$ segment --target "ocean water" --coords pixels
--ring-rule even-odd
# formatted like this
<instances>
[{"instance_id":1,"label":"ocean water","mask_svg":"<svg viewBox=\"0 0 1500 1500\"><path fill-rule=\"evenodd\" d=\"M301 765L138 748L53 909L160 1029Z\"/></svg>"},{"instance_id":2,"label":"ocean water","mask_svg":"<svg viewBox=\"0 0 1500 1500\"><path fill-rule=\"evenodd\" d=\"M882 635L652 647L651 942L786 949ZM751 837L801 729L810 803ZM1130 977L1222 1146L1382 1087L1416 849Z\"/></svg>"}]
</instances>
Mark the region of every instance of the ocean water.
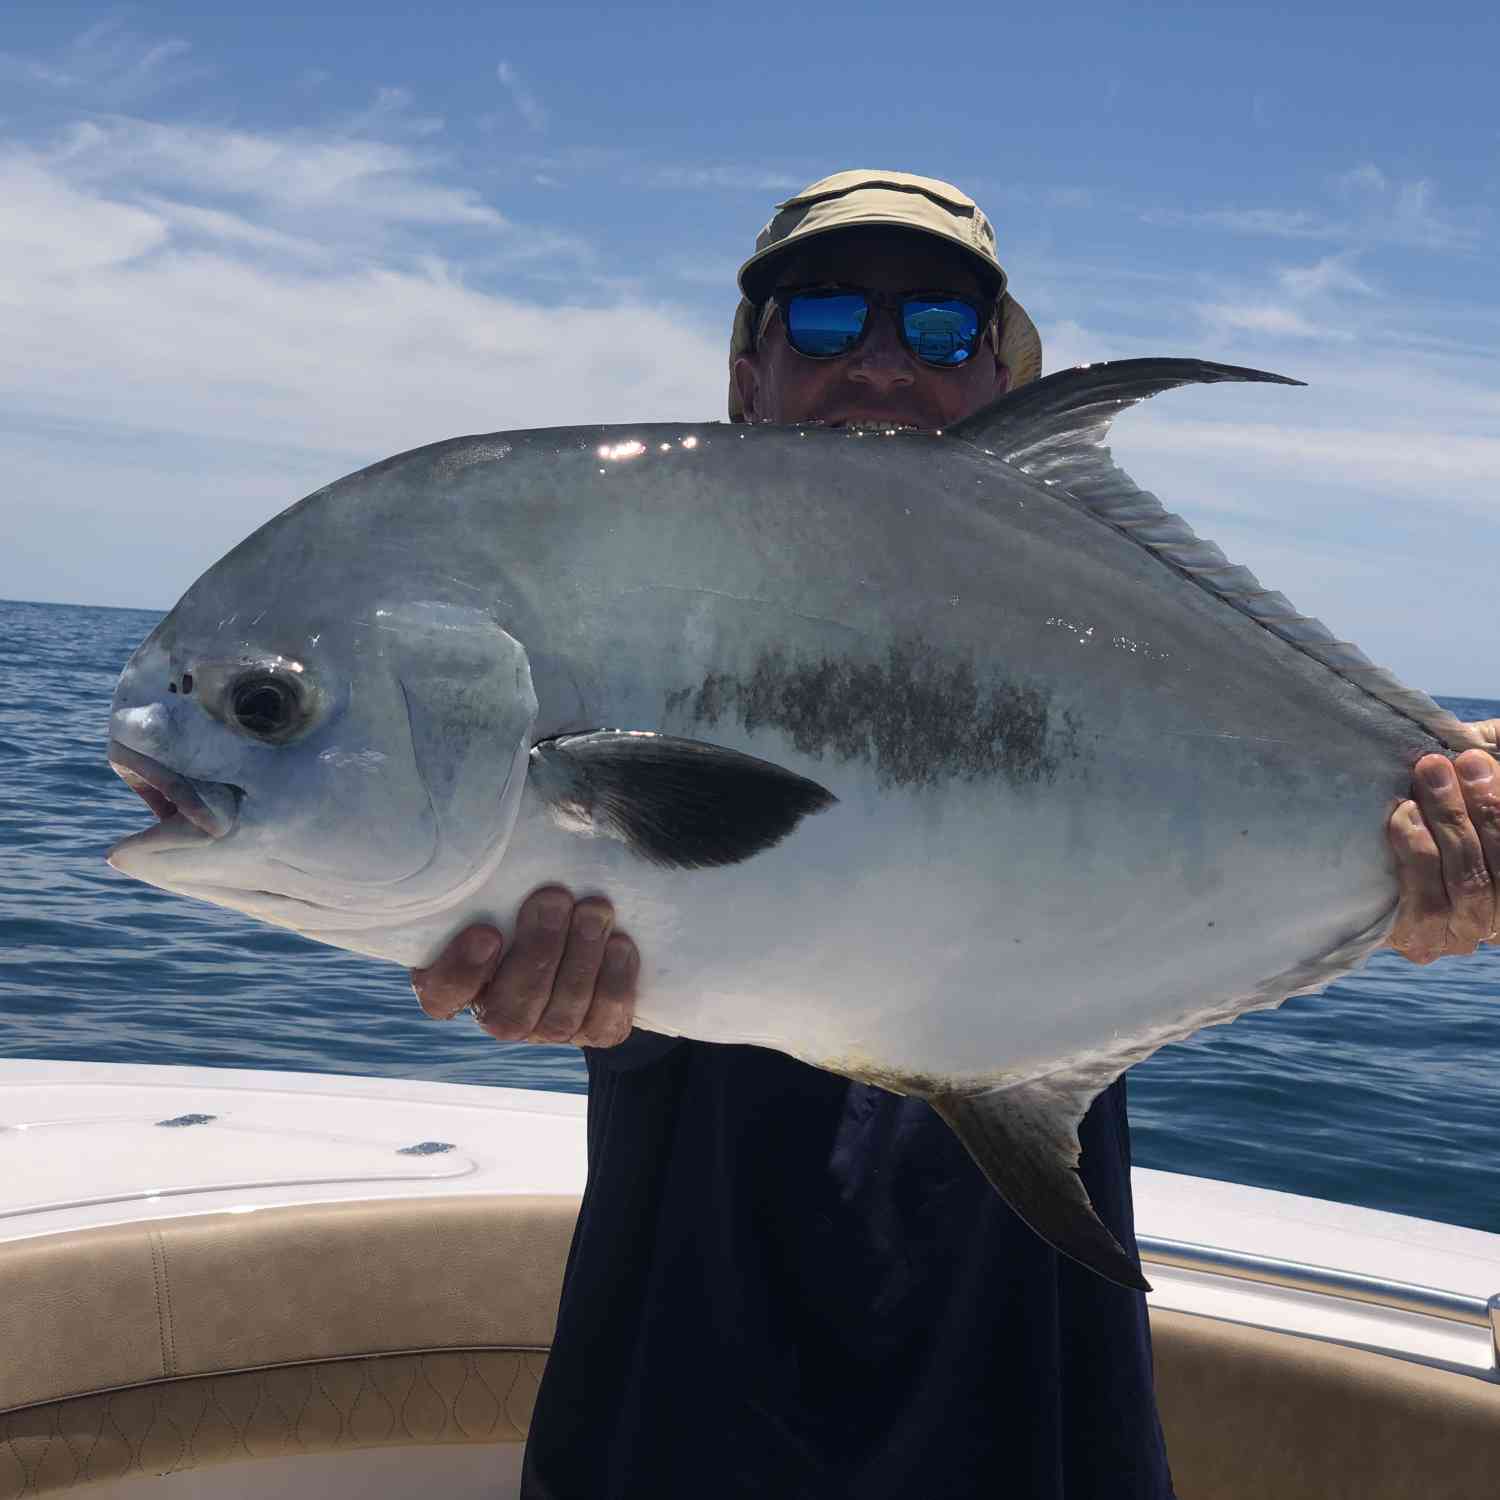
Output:
<instances>
[{"instance_id":1,"label":"ocean water","mask_svg":"<svg viewBox=\"0 0 1500 1500\"><path fill-rule=\"evenodd\" d=\"M495 1043L465 1018L438 1024L423 1017L401 971L127 880L103 863L108 845L145 825L150 814L105 764L107 711L117 672L160 616L153 612L0 602L0 1056L313 1070L583 1091L581 1058L571 1048ZM1500 950L1417 968L1387 953L1329 990L1164 1049L1130 1074L1135 1158L1144 1165L1346 1201L1500 1232ZM1465 719L1500 716L1500 703L1450 698L1443 702Z\"/></svg>"}]
</instances>

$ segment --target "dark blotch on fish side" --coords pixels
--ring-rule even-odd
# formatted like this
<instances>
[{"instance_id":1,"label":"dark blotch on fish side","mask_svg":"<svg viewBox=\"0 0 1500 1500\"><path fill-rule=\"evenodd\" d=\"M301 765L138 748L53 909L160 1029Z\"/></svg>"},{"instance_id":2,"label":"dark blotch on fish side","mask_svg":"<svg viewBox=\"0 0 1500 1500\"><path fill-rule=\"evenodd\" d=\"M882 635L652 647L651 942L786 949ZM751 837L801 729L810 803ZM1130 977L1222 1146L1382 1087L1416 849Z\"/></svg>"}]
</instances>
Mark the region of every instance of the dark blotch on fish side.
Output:
<instances>
[{"instance_id":1,"label":"dark blotch on fish side","mask_svg":"<svg viewBox=\"0 0 1500 1500\"><path fill-rule=\"evenodd\" d=\"M710 673L699 686L668 693L666 711L712 727L732 712L748 732L769 725L786 733L797 750L820 760L827 753L842 761L863 760L873 765L882 785L929 787L949 778L970 781L1001 776L1015 786L1053 780L1064 762L1080 757L1078 726L1071 712L1055 713L1043 688L1004 681L981 685L969 663L948 661L919 641L894 643L883 663L824 659L796 663L778 648L762 654L748 678Z\"/></svg>"}]
</instances>

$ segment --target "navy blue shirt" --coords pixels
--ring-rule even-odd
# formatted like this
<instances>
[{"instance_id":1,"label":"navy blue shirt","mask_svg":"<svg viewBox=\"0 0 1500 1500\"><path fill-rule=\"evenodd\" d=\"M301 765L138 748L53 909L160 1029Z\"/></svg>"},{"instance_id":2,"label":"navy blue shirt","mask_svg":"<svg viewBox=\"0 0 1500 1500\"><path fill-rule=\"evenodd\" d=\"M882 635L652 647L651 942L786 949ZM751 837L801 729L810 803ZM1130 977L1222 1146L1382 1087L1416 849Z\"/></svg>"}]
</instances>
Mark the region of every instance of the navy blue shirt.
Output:
<instances>
[{"instance_id":1,"label":"navy blue shirt","mask_svg":"<svg viewBox=\"0 0 1500 1500\"><path fill-rule=\"evenodd\" d=\"M947 1500L984 1496L1052 1500L1170 1500L1172 1491L1154 1397L1145 1298L1108 1283L1047 1248L1000 1200L953 1134L925 1103L845 1080L765 1049L681 1041L637 1031L619 1048L589 1052L588 1182L567 1268L557 1332L530 1431L522 1493L529 1500L703 1500L705 1496L817 1500ZM1124 1079L1096 1100L1082 1126L1082 1173L1100 1215L1123 1245L1134 1248Z\"/></svg>"}]
</instances>

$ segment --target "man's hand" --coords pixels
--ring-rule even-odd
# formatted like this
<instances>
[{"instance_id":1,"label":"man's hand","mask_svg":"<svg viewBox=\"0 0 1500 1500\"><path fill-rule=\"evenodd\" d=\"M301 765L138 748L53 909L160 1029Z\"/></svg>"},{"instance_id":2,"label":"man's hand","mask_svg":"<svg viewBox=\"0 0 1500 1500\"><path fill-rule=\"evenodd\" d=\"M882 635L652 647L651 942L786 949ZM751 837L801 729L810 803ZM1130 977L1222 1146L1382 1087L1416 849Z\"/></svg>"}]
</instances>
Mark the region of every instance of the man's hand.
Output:
<instances>
[{"instance_id":1,"label":"man's hand","mask_svg":"<svg viewBox=\"0 0 1500 1500\"><path fill-rule=\"evenodd\" d=\"M1416 964L1425 964L1448 954L1472 954L1480 943L1500 938L1500 765L1483 750L1467 750L1451 763L1441 755L1424 756L1414 767L1415 800L1404 801L1392 815L1387 832L1396 857L1400 899L1389 945ZM1471 725L1490 745L1500 751L1500 719Z\"/></svg>"},{"instance_id":2,"label":"man's hand","mask_svg":"<svg viewBox=\"0 0 1500 1500\"><path fill-rule=\"evenodd\" d=\"M479 1024L498 1040L547 1042L606 1047L620 1043L632 1028L639 955L630 937L612 931L614 911L607 899L591 897L575 903L570 891L548 886L529 895L518 912L516 933L508 949L500 932L485 926L469 927L456 936L430 968L411 971L410 977L423 1011L435 1019L449 1019L470 1005Z\"/></svg>"}]
</instances>

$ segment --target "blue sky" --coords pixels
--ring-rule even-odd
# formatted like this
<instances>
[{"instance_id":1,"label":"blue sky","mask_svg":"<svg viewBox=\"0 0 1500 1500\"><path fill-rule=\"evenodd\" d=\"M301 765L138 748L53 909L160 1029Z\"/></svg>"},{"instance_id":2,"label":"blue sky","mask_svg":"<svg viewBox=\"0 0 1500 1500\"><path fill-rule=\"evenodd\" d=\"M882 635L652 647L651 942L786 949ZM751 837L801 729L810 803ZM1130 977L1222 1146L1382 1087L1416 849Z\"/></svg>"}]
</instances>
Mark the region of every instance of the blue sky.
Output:
<instances>
[{"instance_id":1,"label":"blue sky","mask_svg":"<svg viewBox=\"0 0 1500 1500\"><path fill-rule=\"evenodd\" d=\"M1500 502L1500 123L1494 108L1500 21L1477 6L1319 8L1311 14L1219 6L1054 6L1023 16L989 8L609 6L359 8L262 5L240 17L188 3L111 9L55 1L7 8L0 44L0 596L164 606L233 541L299 494L386 453L461 432L562 423L720 417L733 273L777 199L844 166L896 167L946 177L974 192L996 223L1013 288L1042 328L1048 366L1147 353L1192 354L1273 368L1309 381L1307 390L1222 388L1168 395L1123 420L1114 446L1138 480L1294 601L1428 691L1500 696L1496 619Z\"/></svg>"}]
</instances>

